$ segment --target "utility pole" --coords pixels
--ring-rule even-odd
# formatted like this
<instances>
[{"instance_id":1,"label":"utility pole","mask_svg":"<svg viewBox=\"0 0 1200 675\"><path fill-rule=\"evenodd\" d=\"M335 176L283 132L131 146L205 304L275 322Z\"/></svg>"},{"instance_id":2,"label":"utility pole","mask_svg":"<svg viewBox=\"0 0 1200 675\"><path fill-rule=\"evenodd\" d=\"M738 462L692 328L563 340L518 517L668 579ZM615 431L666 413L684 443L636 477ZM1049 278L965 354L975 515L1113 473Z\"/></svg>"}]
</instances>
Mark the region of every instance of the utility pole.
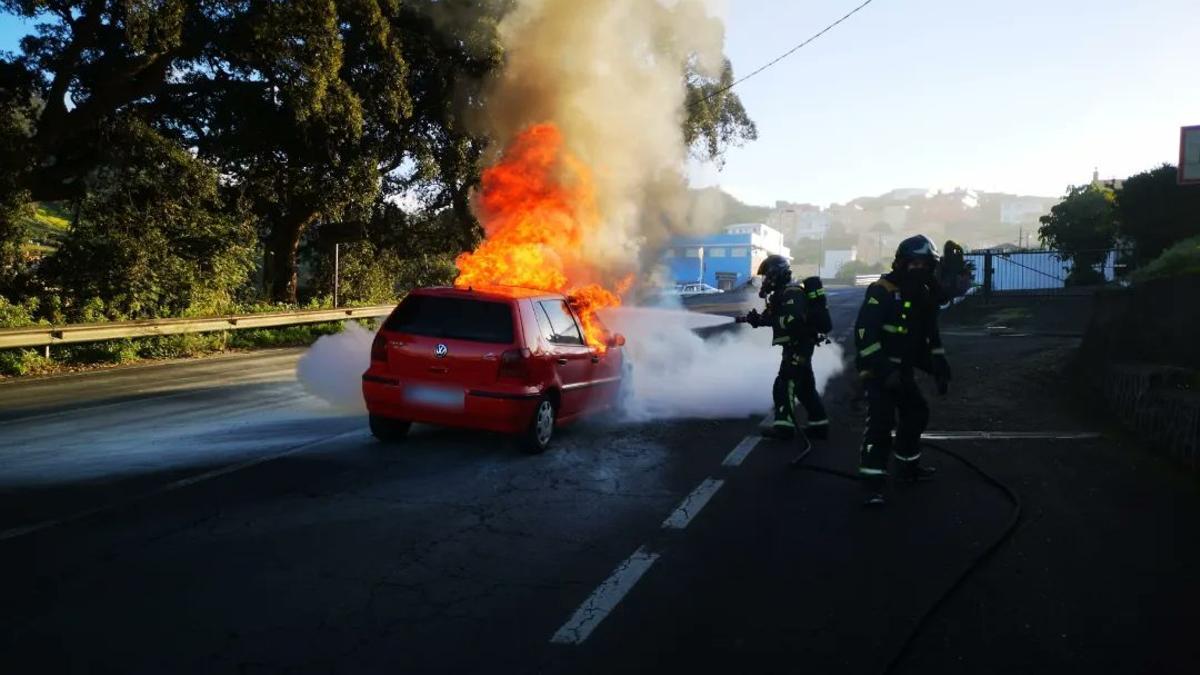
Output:
<instances>
[{"instance_id":1,"label":"utility pole","mask_svg":"<svg viewBox=\"0 0 1200 675\"><path fill-rule=\"evenodd\" d=\"M334 245L334 267L333 290L333 307L336 308L339 306L338 298L339 292L339 269L340 265L339 254L340 244L336 243Z\"/></svg>"}]
</instances>

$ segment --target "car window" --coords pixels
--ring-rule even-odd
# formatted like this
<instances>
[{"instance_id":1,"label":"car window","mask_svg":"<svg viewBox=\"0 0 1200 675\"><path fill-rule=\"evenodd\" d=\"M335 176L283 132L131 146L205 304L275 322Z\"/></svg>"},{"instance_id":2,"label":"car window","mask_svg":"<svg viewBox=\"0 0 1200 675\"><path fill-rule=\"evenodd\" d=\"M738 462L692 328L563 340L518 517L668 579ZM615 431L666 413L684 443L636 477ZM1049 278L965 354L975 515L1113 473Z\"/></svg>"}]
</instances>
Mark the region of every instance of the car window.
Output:
<instances>
[{"instance_id":1,"label":"car window","mask_svg":"<svg viewBox=\"0 0 1200 675\"><path fill-rule=\"evenodd\" d=\"M544 340L551 342L555 342L555 334L545 310L539 302L533 302L533 312L538 324L540 334Z\"/></svg>"},{"instance_id":2,"label":"car window","mask_svg":"<svg viewBox=\"0 0 1200 675\"><path fill-rule=\"evenodd\" d=\"M553 342L560 344L575 344L580 345L584 344L580 330L570 312L565 301L543 301L538 304L544 311L551 328L552 334L549 339Z\"/></svg>"},{"instance_id":3,"label":"car window","mask_svg":"<svg viewBox=\"0 0 1200 675\"><path fill-rule=\"evenodd\" d=\"M482 342L510 344L514 341L512 310L508 303L459 298L416 295L409 295L385 323L384 328L391 331L424 336Z\"/></svg>"}]
</instances>

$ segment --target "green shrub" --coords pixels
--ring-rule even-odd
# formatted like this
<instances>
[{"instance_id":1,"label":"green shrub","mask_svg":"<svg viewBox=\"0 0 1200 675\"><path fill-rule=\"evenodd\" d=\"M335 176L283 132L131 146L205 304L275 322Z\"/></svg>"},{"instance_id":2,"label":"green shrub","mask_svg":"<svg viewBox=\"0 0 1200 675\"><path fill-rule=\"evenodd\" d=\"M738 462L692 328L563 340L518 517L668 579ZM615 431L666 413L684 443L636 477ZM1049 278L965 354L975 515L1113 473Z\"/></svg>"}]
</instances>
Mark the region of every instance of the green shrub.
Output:
<instances>
[{"instance_id":1,"label":"green shrub","mask_svg":"<svg viewBox=\"0 0 1200 675\"><path fill-rule=\"evenodd\" d=\"M23 328L39 324L34 315L38 306L38 300L31 298L22 304L11 304L6 298L0 295L0 328Z\"/></svg>"},{"instance_id":2,"label":"green shrub","mask_svg":"<svg viewBox=\"0 0 1200 675\"><path fill-rule=\"evenodd\" d=\"M53 362L47 359L37 351L28 349L0 350L0 376L20 376L36 374L50 370L53 366Z\"/></svg>"},{"instance_id":3,"label":"green shrub","mask_svg":"<svg viewBox=\"0 0 1200 675\"><path fill-rule=\"evenodd\" d=\"M174 335L137 339L137 353L140 358L156 359L187 358L224 351L228 344L228 332L220 332Z\"/></svg>"},{"instance_id":4,"label":"green shrub","mask_svg":"<svg viewBox=\"0 0 1200 675\"><path fill-rule=\"evenodd\" d=\"M1186 275L1200 273L1200 236L1195 236L1176 243L1165 250L1156 258L1146 265L1132 273L1129 277L1135 282L1143 282L1151 279Z\"/></svg>"},{"instance_id":5,"label":"green shrub","mask_svg":"<svg viewBox=\"0 0 1200 675\"><path fill-rule=\"evenodd\" d=\"M229 337L228 346L235 349L273 348L307 346L316 341L319 337L342 332L342 322L329 322L268 329L256 329L232 332Z\"/></svg>"},{"instance_id":6,"label":"green shrub","mask_svg":"<svg viewBox=\"0 0 1200 675\"><path fill-rule=\"evenodd\" d=\"M217 172L139 122L127 122L111 130L110 146L117 157L96 176L96 185L79 204L78 217L53 254L39 268L40 279L61 296L63 312L71 322L225 314L235 308L240 290L246 286L256 259L256 235L251 223L239 214L228 212ZM187 187L176 190L162 190L163 183Z\"/></svg>"}]
</instances>

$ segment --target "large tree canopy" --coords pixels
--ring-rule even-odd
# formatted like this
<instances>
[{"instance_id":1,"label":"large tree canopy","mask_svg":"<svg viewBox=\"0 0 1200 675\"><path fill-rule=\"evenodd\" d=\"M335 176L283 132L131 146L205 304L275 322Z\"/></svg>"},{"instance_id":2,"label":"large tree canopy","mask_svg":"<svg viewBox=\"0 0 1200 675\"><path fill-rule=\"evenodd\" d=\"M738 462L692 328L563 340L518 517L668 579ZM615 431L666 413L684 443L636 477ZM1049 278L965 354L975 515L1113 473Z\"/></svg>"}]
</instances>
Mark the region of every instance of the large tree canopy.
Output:
<instances>
[{"instance_id":1,"label":"large tree canopy","mask_svg":"<svg viewBox=\"0 0 1200 675\"><path fill-rule=\"evenodd\" d=\"M1062 202L1052 207L1051 214L1040 217L1039 239L1047 246L1058 250L1063 259L1072 262L1072 270L1067 280L1072 283L1087 283L1102 278L1094 268L1104 260L1114 243L1116 232L1114 203L1115 199L1114 191L1104 185L1071 186Z\"/></svg>"},{"instance_id":2,"label":"large tree canopy","mask_svg":"<svg viewBox=\"0 0 1200 675\"><path fill-rule=\"evenodd\" d=\"M273 300L296 302L298 253L307 232L323 224L378 220L379 202L402 194L450 247L462 250L475 244L480 233L469 206L488 139L470 131L463 122L485 104L483 83L504 62L497 27L514 0L258 0L0 0L0 10L38 20L36 33L22 40L20 55L0 62L0 271L14 267L15 212L30 201L65 201L90 204L89 232L100 233L110 223L127 222L127 213L109 220L98 215L93 193L115 194L110 182L134 169L121 164L163 154L166 143L211 168L219 195L201 201L205 208L219 209L222 222L254 224L264 253L264 279ZM717 160L726 147L755 138L755 129L735 93L721 90L734 81L728 62L720 78L703 78L690 71L681 84L689 93L684 137L698 155ZM147 172L138 164L139 192L145 204L166 204L182 188L179 171ZM116 142L143 142L155 152L111 152ZM163 199L151 198L152 189L161 190Z\"/></svg>"},{"instance_id":3,"label":"large tree canopy","mask_svg":"<svg viewBox=\"0 0 1200 675\"><path fill-rule=\"evenodd\" d=\"M1116 196L1117 217L1120 234L1134 242L1136 259L1142 263L1152 260L1174 243L1200 234L1200 186L1178 184L1176 167L1166 163L1158 168L1135 175L1126 180Z\"/></svg>"}]
</instances>

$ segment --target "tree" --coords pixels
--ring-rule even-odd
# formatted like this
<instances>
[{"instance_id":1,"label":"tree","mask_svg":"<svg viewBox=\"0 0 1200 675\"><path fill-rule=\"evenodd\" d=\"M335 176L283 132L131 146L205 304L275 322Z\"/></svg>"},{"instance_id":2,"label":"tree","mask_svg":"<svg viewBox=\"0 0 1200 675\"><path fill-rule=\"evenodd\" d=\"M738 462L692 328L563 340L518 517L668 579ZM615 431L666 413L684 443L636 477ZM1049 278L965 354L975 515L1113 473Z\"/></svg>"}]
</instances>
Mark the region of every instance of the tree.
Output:
<instances>
[{"instance_id":1,"label":"tree","mask_svg":"<svg viewBox=\"0 0 1200 675\"><path fill-rule=\"evenodd\" d=\"M201 3L173 0L154 2L129 2L125 0L0 0L0 10L30 18L42 19L37 33L21 40L22 55L14 61L2 63L7 88L12 92L6 99L7 114L23 114L29 125L13 149L26 159L18 165L6 163L18 188L35 201L82 199L103 152L104 128L131 113L162 90L175 64L195 56L214 20L225 11L221 3Z\"/></svg>"},{"instance_id":2,"label":"tree","mask_svg":"<svg viewBox=\"0 0 1200 675\"><path fill-rule=\"evenodd\" d=\"M68 320L152 318L192 314L212 315L232 311L254 262L255 233L247 218L232 215L222 202L216 172L142 123L133 120L110 131L105 140L110 150L103 163L106 167L95 176L87 196L79 202L74 225L56 252L45 263L41 277L48 285L43 296L59 298L60 306L40 308L44 314L60 314ZM163 182L187 188L162 191Z\"/></svg>"},{"instance_id":3,"label":"tree","mask_svg":"<svg viewBox=\"0 0 1200 675\"><path fill-rule=\"evenodd\" d=\"M1157 257L1174 243L1200 234L1200 186L1182 186L1178 184L1176 168L1168 163L1155 169L1140 173L1127 179L1116 195L1116 209L1118 230L1122 237L1132 240L1135 245L1134 257L1137 263L1144 264Z\"/></svg>"},{"instance_id":4,"label":"tree","mask_svg":"<svg viewBox=\"0 0 1200 675\"><path fill-rule=\"evenodd\" d=\"M218 167L238 194L240 205L255 215L266 247L265 276L273 300L296 303L298 255L303 233L318 220L339 221L367 211L379 191L381 166L396 152L404 153L401 131L413 105L405 82L407 68L397 33L392 29L389 3L361 0L291 2L278 0L251 4L245 12L229 15L201 52L202 58L176 65L176 77L156 103L162 128Z\"/></svg>"},{"instance_id":5,"label":"tree","mask_svg":"<svg viewBox=\"0 0 1200 675\"><path fill-rule=\"evenodd\" d=\"M756 124L751 120L740 99L731 89L734 83L732 64L726 58L720 76L713 78L704 76L690 62L686 70L685 83L687 90L685 102L686 116L683 123L685 142L697 158L723 164L723 154L729 146L738 147L757 138Z\"/></svg>"},{"instance_id":6,"label":"tree","mask_svg":"<svg viewBox=\"0 0 1200 675\"><path fill-rule=\"evenodd\" d=\"M399 3L382 0L297 0L129 3L123 0L1 1L0 9L45 20L37 34L23 39L21 58L2 65L20 75L20 94L7 96L7 108L33 122L26 134L5 134L4 155L16 191L33 200L83 199L102 164L105 128L132 119L144 120L153 130L190 148L219 169L227 189L238 198L227 203L255 214L268 252L265 273L275 300L295 302L297 252L304 233L312 224L363 217L382 190L401 190L418 185L460 215L453 238L466 247L478 235L467 202L484 141L467 133L458 118L480 104L475 83L500 62L494 19L508 2L467 3L462 0ZM440 12L460 17L434 25Z\"/></svg>"},{"instance_id":7,"label":"tree","mask_svg":"<svg viewBox=\"0 0 1200 675\"><path fill-rule=\"evenodd\" d=\"M1039 237L1044 245L1057 250L1064 261L1070 261L1073 267L1067 283L1083 283L1096 281L1099 273L1095 268L1103 262L1114 243L1116 232L1115 196L1113 190L1100 185L1071 186L1062 202L1052 207L1050 214L1040 217Z\"/></svg>"},{"instance_id":8,"label":"tree","mask_svg":"<svg viewBox=\"0 0 1200 675\"><path fill-rule=\"evenodd\" d=\"M161 142L173 142L216 170L222 197L204 203L235 222L250 214L265 248L264 277L275 301L296 302L299 248L315 225L365 219L379 199L402 195L421 204L422 217L441 228L441 237L460 250L474 246L481 233L470 210L470 193L479 181L480 159L490 139L471 133L462 121L482 109L485 78L503 63L497 24L513 4L512 0L414 0L402 3L391 0L155 0L0 0L0 9L41 21L35 34L22 39L20 57L0 63L4 84L0 89L0 254L21 236L10 215L32 200L83 202L111 176L127 170L128 155L108 152L107 142L137 127L136 141L161 150ZM726 89L734 81L728 62L719 78L706 78L689 69L683 85L687 88L688 113L683 122L687 142L702 156L718 161L725 148L753 139L757 133L736 95ZM163 172L155 199L167 199L180 187ZM140 176L148 204L154 172ZM89 227L102 228L110 219L92 217Z\"/></svg>"}]
</instances>

